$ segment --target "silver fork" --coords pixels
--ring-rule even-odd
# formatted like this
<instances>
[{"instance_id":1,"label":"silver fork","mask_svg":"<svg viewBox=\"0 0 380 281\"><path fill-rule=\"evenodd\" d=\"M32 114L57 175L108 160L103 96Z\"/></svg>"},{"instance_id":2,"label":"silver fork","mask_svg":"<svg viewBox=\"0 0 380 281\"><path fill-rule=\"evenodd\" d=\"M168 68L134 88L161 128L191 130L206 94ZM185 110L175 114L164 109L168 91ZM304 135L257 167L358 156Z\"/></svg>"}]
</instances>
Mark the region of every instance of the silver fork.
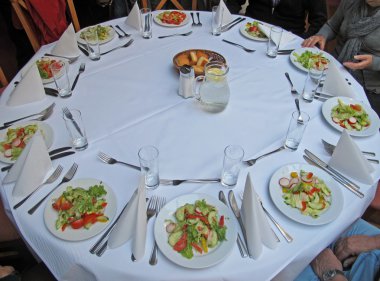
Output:
<instances>
[{"instance_id":1,"label":"silver fork","mask_svg":"<svg viewBox=\"0 0 380 281\"><path fill-rule=\"evenodd\" d=\"M140 167L123 162L117 160L106 154L102 152L99 152L98 155L97 155L100 160L107 164L113 164L117 163L125 165L132 168L140 171Z\"/></svg>"},{"instance_id":2,"label":"silver fork","mask_svg":"<svg viewBox=\"0 0 380 281\"><path fill-rule=\"evenodd\" d=\"M156 213L156 211L159 201L158 203L159 198L155 196L153 196L147 208L147 224L149 220L149 219L153 217ZM131 259L134 263L136 260L132 252Z\"/></svg>"},{"instance_id":3,"label":"silver fork","mask_svg":"<svg viewBox=\"0 0 380 281\"><path fill-rule=\"evenodd\" d=\"M60 164L55 170L49 177L48 179L47 179L34 190L32 192L19 202L13 206L13 209L17 209L19 207L38 190L43 186L43 185L52 183L58 178L61 173L63 169L63 168Z\"/></svg>"},{"instance_id":4,"label":"silver fork","mask_svg":"<svg viewBox=\"0 0 380 281\"><path fill-rule=\"evenodd\" d=\"M85 63L81 63L79 69L79 70L75 79L72 85L71 90L73 91L79 78L80 74L84 72L85 70Z\"/></svg>"},{"instance_id":5,"label":"silver fork","mask_svg":"<svg viewBox=\"0 0 380 281\"><path fill-rule=\"evenodd\" d=\"M197 25L194 20L194 16L193 12L189 13L191 14L192 20L192 26L197 26Z\"/></svg>"},{"instance_id":6,"label":"silver fork","mask_svg":"<svg viewBox=\"0 0 380 281\"><path fill-rule=\"evenodd\" d=\"M202 23L200 21L200 14L201 13L197 12L196 13L198 21L197 26L202 26Z\"/></svg>"},{"instance_id":7,"label":"silver fork","mask_svg":"<svg viewBox=\"0 0 380 281\"><path fill-rule=\"evenodd\" d=\"M247 52L251 52L250 53L257 51L256 50L247 48L237 43L232 42L225 39L222 39L222 41L223 41L230 44L237 46L241 48Z\"/></svg>"},{"instance_id":8,"label":"silver fork","mask_svg":"<svg viewBox=\"0 0 380 281\"><path fill-rule=\"evenodd\" d=\"M52 103L51 105L40 112L38 113L33 114L23 117L10 121L4 123L4 125L7 125L12 124L18 121L26 119L30 117L36 116L39 115L44 115L46 114L54 108L55 104L56 103Z\"/></svg>"},{"instance_id":9,"label":"silver fork","mask_svg":"<svg viewBox=\"0 0 380 281\"><path fill-rule=\"evenodd\" d=\"M304 123L300 109L299 100L297 97L295 100L295 102L298 113L297 123L302 124Z\"/></svg>"},{"instance_id":10,"label":"silver fork","mask_svg":"<svg viewBox=\"0 0 380 281\"><path fill-rule=\"evenodd\" d=\"M335 147L335 146L327 142L322 139L322 142L326 151L331 155L333 154ZM370 156L375 156L375 153L372 152L362 151L363 154L372 155ZM379 164L379 160L375 159L368 159L367 157L367 160L374 163Z\"/></svg>"},{"instance_id":11,"label":"silver fork","mask_svg":"<svg viewBox=\"0 0 380 281\"><path fill-rule=\"evenodd\" d=\"M168 35L162 36L158 36L159 39L170 37L175 36L188 36L193 33L191 32L193 31L188 31L190 32L183 33L179 33Z\"/></svg>"},{"instance_id":12,"label":"silver fork","mask_svg":"<svg viewBox=\"0 0 380 281\"><path fill-rule=\"evenodd\" d=\"M291 93L295 95L299 95L299 94L296 89L295 89L293 84L288 73L286 72L285 71L285 75L291 86Z\"/></svg>"},{"instance_id":13,"label":"silver fork","mask_svg":"<svg viewBox=\"0 0 380 281\"><path fill-rule=\"evenodd\" d=\"M83 133L81 131L79 126L75 120L74 120L73 116L67 107L63 107L62 110L66 118L70 119L76 129L83 138Z\"/></svg>"},{"instance_id":14,"label":"silver fork","mask_svg":"<svg viewBox=\"0 0 380 281\"><path fill-rule=\"evenodd\" d=\"M49 118L51 115L53 111L53 109L51 109L48 111L43 115L39 117L28 120L29 121L43 121ZM15 124L11 123L0 127L0 130L7 128Z\"/></svg>"},{"instance_id":15,"label":"silver fork","mask_svg":"<svg viewBox=\"0 0 380 281\"><path fill-rule=\"evenodd\" d=\"M47 194L35 205L27 212L31 215L36 211L36 210L51 193L55 190L63 183L67 182L71 180L75 174L77 170L78 166L76 163L74 163L65 175L60 183L55 187Z\"/></svg>"},{"instance_id":16,"label":"silver fork","mask_svg":"<svg viewBox=\"0 0 380 281\"><path fill-rule=\"evenodd\" d=\"M123 48L130 46L133 42L135 40L131 39L127 42L127 43L121 46L116 47L108 51L101 53L101 55L104 55L109 53L118 49Z\"/></svg>"},{"instance_id":17,"label":"silver fork","mask_svg":"<svg viewBox=\"0 0 380 281\"><path fill-rule=\"evenodd\" d=\"M246 160L242 162L250 166L254 165L258 160L265 157L280 151L286 149L285 145L282 146L274 150L264 154L254 159Z\"/></svg>"},{"instance_id":18,"label":"silver fork","mask_svg":"<svg viewBox=\"0 0 380 281\"><path fill-rule=\"evenodd\" d=\"M151 266L152 265L156 265L157 263L157 244L155 239L154 241L154 245L149 262ZM156 218L161 208L165 205L166 201L166 199L167 198L163 197L159 199L158 198L159 202L156 207L156 215L155 213Z\"/></svg>"}]
</instances>

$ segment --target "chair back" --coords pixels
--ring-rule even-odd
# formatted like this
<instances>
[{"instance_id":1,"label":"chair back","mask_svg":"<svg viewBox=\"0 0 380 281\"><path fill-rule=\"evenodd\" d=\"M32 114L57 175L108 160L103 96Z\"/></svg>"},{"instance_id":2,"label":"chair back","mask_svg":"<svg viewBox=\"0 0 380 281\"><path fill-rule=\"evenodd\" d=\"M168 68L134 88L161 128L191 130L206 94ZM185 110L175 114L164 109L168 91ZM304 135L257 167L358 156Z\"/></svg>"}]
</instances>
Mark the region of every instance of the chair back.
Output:
<instances>
[{"instance_id":1,"label":"chair back","mask_svg":"<svg viewBox=\"0 0 380 281\"><path fill-rule=\"evenodd\" d=\"M21 24L24 29L31 44L34 50L36 51L41 47L40 40L40 34L35 25L31 17L26 4L24 0L11 0L11 4ZM75 31L79 31L80 27L78 19L73 0L66 0L69 12Z\"/></svg>"},{"instance_id":2,"label":"chair back","mask_svg":"<svg viewBox=\"0 0 380 281\"><path fill-rule=\"evenodd\" d=\"M6 87L8 85L8 81L0 65L0 82L1 86L0 88L2 87Z\"/></svg>"},{"instance_id":3,"label":"chair back","mask_svg":"<svg viewBox=\"0 0 380 281\"><path fill-rule=\"evenodd\" d=\"M168 2L168 0L160 0L156 7L152 7L152 10L161 10ZM174 5L176 9L181 10L185 10L185 9L180 3L178 0L170 0L170 2ZM192 4L191 9L193 10L197 10L197 0L192 0L191 3ZM143 9L144 8L148 8L149 7L148 0L141 0Z\"/></svg>"}]
</instances>

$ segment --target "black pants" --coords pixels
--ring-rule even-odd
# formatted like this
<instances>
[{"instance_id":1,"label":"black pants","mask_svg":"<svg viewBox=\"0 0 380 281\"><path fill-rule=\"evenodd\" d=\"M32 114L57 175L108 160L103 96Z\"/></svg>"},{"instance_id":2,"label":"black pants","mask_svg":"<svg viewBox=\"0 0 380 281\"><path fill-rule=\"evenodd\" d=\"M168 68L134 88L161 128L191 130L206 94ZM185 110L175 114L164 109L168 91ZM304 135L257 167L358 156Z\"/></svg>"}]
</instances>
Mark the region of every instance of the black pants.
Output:
<instances>
[{"instance_id":1,"label":"black pants","mask_svg":"<svg viewBox=\"0 0 380 281\"><path fill-rule=\"evenodd\" d=\"M366 94L369 101L371 105L371 106L375 111L378 115L380 118L380 95L378 92L376 95L376 93L372 91L366 90Z\"/></svg>"}]
</instances>

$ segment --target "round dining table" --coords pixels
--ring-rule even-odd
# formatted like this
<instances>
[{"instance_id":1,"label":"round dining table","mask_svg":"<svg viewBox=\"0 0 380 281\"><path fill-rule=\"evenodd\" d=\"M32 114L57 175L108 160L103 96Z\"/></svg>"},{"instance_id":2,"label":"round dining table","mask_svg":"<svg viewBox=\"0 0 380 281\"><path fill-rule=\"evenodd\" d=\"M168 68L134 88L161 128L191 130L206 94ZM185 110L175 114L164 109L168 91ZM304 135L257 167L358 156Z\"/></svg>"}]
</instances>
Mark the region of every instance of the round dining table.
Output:
<instances>
[{"instance_id":1,"label":"round dining table","mask_svg":"<svg viewBox=\"0 0 380 281\"><path fill-rule=\"evenodd\" d=\"M116 214L120 213L139 184L140 172L120 164L108 165L98 159L98 153L103 152L119 160L139 166L138 150L144 145L153 145L159 149L159 176L166 179L207 178L220 178L223 162L224 148L233 143L244 148L244 159L252 159L283 145L292 112L296 109L290 85L284 74L288 72L298 92L302 90L307 73L295 67L287 54L271 58L266 55L267 42L247 39L238 29L253 18L249 18L218 36L211 35L211 12L200 12L201 26L193 26L191 22L179 27L168 27L153 23L153 37L145 40L137 30L126 24L126 18L120 18L101 24L113 26L117 24L131 36L127 38L115 36L113 40L100 46L101 52L123 45L132 37L135 41L128 47L119 49L102 56L99 61L91 61L84 53L69 66L69 80L73 82L81 63L86 63L85 71L81 74L71 97L65 99L47 96L44 100L10 108L6 103L14 87L13 82L22 78L19 72L0 97L0 123L39 111L52 103L56 103L52 116L44 121L53 128L54 137L52 148L71 145L62 115L62 107L81 110L89 145L87 149L53 162L53 166L62 165L65 173L75 161L79 166L74 179L89 178L101 180L111 188L116 198ZM88 252L102 233L79 242L61 239L52 234L45 225L44 208L52 202L46 201L32 216L26 212L54 187L58 182L43 187L18 209L12 210L16 200L12 195L13 184L1 184L1 195L7 213L32 251L43 261L58 280L205 280L209 281L234 280L293 280L312 260L317 254L332 242L357 219L361 217L373 198L380 175L380 165L373 164L373 185L358 182L365 197L360 198L341 185L343 208L332 222L319 225L308 225L295 221L284 214L274 205L269 192L269 183L274 172L291 163L306 163L303 157L306 148L328 163L331 157L324 149L321 138L336 144L342 133L326 122L321 110L324 101L316 100L308 104L300 98L301 110L308 113L310 120L297 151L285 150L260 159L252 166L243 166L234 190L239 206L248 172L251 178L253 186L267 210L294 239L289 244L276 228L271 224L280 241L275 249L265 247L257 259L241 257L237 246L217 264L200 269L184 268L169 260L158 250L158 264L153 266L148 263L154 242L154 218L148 221L145 254L143 258L135 262L131 260L131 240L116 249L109 249L100 257ZM179 74L173 63L173 58L177 53L190 49L202 49L217 52L225 58L229 68L227 78L230 91L229 103L224 111L217 113L205 111L196 98L185 99L178 94ZM218 198L219 190L227 194L229 190L219 183L183 183L179 185L160 185L157 189L147 191L147 198L155 195L164 196L168 202L179 196L194 193L202 193ZM352 137L361 150L370 150L380 156L379 133L366 137ZM339 62L335 61L342 75L349 80L358 100L369 105L363 89ZM53 43L42 47L30 61L35 61L55 47ZM287 45L285 49L299 49L303 39L298 38ZM251 53L221 40L233 41L256 51ZM193 31L189 36L175 36L159 39L158 36ZM4 178L6 172L1 172L0 177ZM53 83L45 86L55 87Z\"/></svg>"}]
</instances>

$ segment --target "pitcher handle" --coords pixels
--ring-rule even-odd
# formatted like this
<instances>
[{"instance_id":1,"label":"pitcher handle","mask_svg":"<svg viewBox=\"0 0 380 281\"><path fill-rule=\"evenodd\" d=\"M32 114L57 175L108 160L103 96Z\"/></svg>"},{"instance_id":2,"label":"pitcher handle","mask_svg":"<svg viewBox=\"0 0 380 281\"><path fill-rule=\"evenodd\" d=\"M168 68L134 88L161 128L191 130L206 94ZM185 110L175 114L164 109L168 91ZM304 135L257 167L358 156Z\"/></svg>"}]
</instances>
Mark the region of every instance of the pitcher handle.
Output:
<instances>
[{"instance_id":1,"label":"pitcher handle","mask_svg":"<svg viewBox=\"0 0 380 281\"><path fill-rule=\"evenodd\" d=\"M200 94L199 87L200 89L201 82L203 82L205 78L205 76L203 75L201 75L197 77L196 76L193 84L193 89L194 97L198 100L200 100L201 99Z\"/></svg>"}]
</instances>

